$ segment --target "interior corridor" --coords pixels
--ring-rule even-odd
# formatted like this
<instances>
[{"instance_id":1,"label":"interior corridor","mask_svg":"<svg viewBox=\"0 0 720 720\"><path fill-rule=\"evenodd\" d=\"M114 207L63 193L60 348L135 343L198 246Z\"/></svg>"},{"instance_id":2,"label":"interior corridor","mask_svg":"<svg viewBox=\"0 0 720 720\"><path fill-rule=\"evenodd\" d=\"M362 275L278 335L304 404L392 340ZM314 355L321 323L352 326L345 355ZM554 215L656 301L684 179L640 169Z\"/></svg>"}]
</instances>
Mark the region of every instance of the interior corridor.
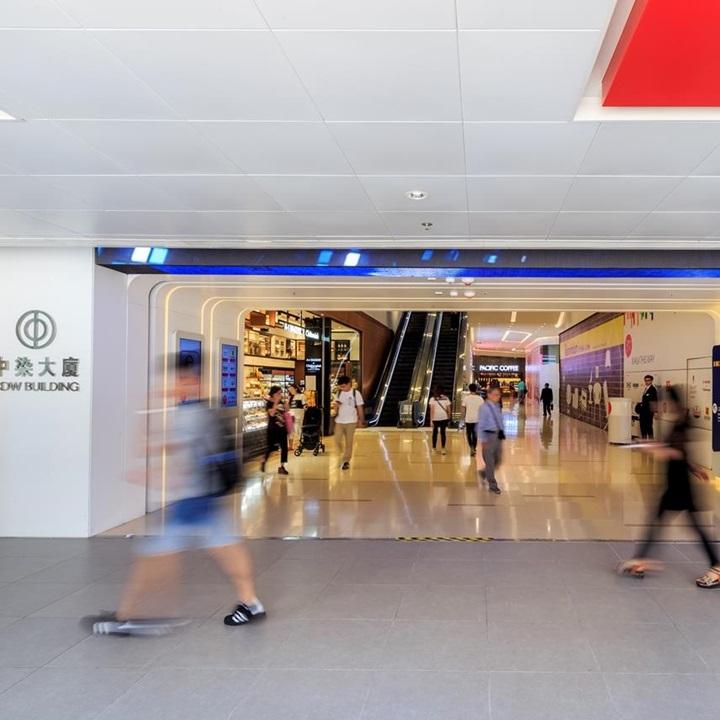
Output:
<instances>
[{"instance_id":1,"label":"interior corridor","mask_svg":"<svg viewBox=\"0 0 720 720\"><path fill-rule=\"evenodd\" d=\"M642 533L655 502L665 466L640 450L608 444L606 432L554 412L551 420L544 420L535 407L521 408L505 407L506 440L504 444L504 461L498 476L503 495L495 496L479 485L475 458L471 458L463 431L448 430L447 455L432 452L430 430L363 429L357 432L351 469L342 471L330 436L326 438L327 452L316 457L306 451L299 458L290 453L288 477L260 473L259 460L246 464L247 487L243 496L235 496L237 532L251 538L327 538L468 537L504 540L634 540ZM717 483L698 488L702 523L715 540L716 536ZM145 534L162 530L163 513L158 512L114 529L108 535ZM695 538L682 516L664 530L663 538L678 541ZM277 452L268 460L268 470L277 469Z\"/></svg>"}]
</instances>

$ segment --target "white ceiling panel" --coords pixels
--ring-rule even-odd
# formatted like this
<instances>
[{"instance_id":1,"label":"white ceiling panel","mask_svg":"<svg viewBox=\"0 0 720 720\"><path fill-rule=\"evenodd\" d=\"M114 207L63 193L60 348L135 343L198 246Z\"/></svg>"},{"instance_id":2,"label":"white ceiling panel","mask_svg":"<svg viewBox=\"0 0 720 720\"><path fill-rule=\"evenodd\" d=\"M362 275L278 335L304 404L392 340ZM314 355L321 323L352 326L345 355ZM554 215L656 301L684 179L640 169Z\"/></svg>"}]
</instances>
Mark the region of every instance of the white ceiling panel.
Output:
<instances>
[{"instance_id":1,"label":"white ceiling panel","mask_svg":"<svg viewBox=\"0 0 720 720\"><path fill-rule=\"evenodd\" d=\"M465 133L468 173L472 175L575 175L583 160L598 127L591 123L465 123Z\"/></svg>"},{"instance_id":2,"label":"white ceiling panel","mask_svg":"<svg viewBox=\"0 0 720 720\"><path fill-rule=\"evenodd\" d=\"M420 238L441 237L454 237L467 239L469 235L468 212L429 212L385 212L380 214L392 235L396 237L411 236ZM426 229L421 225L425 222L431 222L432 226Z\"/></svg>"},{"instance_id":3,"label":"white ceiling panel","mask_svg":"<svg viewBox=\"0 0 720 720\"><path fill-rule=\"evenodd\" d=\"M301 175L342 174L351 174L352 170L325 124L321 122L275 122L269 123L247 122L206 122L191 124L237 165L249 174L297 174Z\"/></svg>"},{"instance_id":4,"label":"white ceiling panel","mask_svg":"<svg viewBox=\"0 0 720 720\"><path fill-rule=\"evenodd\" d=\"M0 208L20 210L35 209L87 209L87 204L77 197L52 185L49 180L17 175L11 176L0 176Z\"/></svg>"},{"instance_id":5,"label":"white ceiling panel","mask_svg":"<svg viewBox=\"0 0 720 720\"><path fill-rule=\"evenodd\" d=\"M524 121L571 120L575 113L594 63L601 37L600 32L460 32L460 52L462 75L464 120L520 120Z\"/></svg>"},{"instance_id":6,"label":"white ceiling panel","mask_svg":"<svg viewBox=\"0 0 720 720\"><path fill-rule=\"evenodd\" d=\"M462 127L461 123L328 123L329 128L338 141L345 155L358 175L465 175L465 166Z\"/></svg>"},{"instance_id":7,"label":"white ceiling panel","mask_svg":"<svg viewBox=\"0 0 720 720\"><path fill-rule=\"evenodd\" d=\"M322 213L308 212L306 213L294 213L293 217L315 235L358 236L389 236L388 230L377 213L371 212L348 212Z\"/></svg>"},{"instance_id":8,"label":"white ceiling panel","mask_svg":"<svg viewBox=\"0 0 720 720\"><path fill-rule=\"evenodd\" d=\"M256 0L257 5L272 29L347 29L362 30L385 29L455 29L456 25L454 0L368 0L360 2L350 2L346 0L279 0Z\"/></svg>"},{"instance_id":9,"label":"white ceiling panel","mask_svg":"<svg viewBox=\"0 0 720 720\"><path fill-rule=\"evenodd\" d=\"M76 233L67 228L21 212L9 210L0 210L0 226L3 234L20 239L25 238L48 238L79 237Z\"/></svg>"},{"instance_id":10,"label":"white ceiling panel","mask_svg":"<svg viewBox=\"0 0 720 720\"><path fill-rule=\"evenodd\" d=\"M326 120L372 121L391 120L461 120L461 107L456 32L278 32L277 37Z\"/></svg>"},{"instance_id":11,"label":"white ceiling panel","mask_svg":"<svg viewBox=\"0 0 720 720\"><path fill-rule=\"evenodd\" d=\"M132 118L170 119L176 116L170 107L146 86L84 30L0 30L0 88L22 105L24 118Z\"/></svg>"},{"instance_id":12,"label":"white ceiling panel","mask_svg":"<svg viewBox=\"0 0 720 720\"><path fill-rule=\"evenodd\" d=\"M525 213L513 212L504 213L482 212L469 212L470 236L477 237L495 237L499 236L536 237L544 238L549 231L556 216L555 212L529 212Z\"/></svg>"},{"instance_id":13,"label":"white ceiling panel","mask_svg":"<svg viewBox=\"0 0 720 720\"><path fill-rule=\"evenodd\" d=\"M130 123L106 121L93 122L67 121L58 123L65 129L112 158L132 173L145 174L185 174L226 173L237 174L238 168L227 159L191 126L184 122L136 122Z\"/></svg>"},{"instance_id":14,"label":"white ceiling panel","mask_svg":"<svg viewBox=\"0 0 720 720\"><path fill-rule=\"evenodd\" d=\"M477 177L469 176L467 180L469 209L473 211L559 211L573 179L572 177L553 176L549 177Z\"/></svg>"},{"instance_id":15,"label":"white ceiling panel","mask_svg":"<svg viewBox=\"0 0 720 720\"><path fill-rule=\"evenodd\" d=\"M687 212L720 211L720 177L703 177L697 176L685 178L676 188L656 209L660 211L682 211Z\"/></svg>"},{"instance_id":16,"label":"white ceiling panel","mask_svg":"<svg viewBox=\"0 0 720 720\"><path fill-rule=\"evenodd\" d=\"M0 15L0 27L5 28L59 28L78 27L79 25L52 0L3 0Z\"/></svg>"},{"instance_id":17,"label":"white ceiling panel","mask_svg":"<svg viewBox=\"0 0 720 720\"><path fill-rule=\"evenodd\" d=\"M651 211L677 186L681 179L677 177L577 176L564 203L563 210L576 211Z\"/></svg>"},{"instance_id":18,"label":"white ceiling panel","mask_svg":"<svg viewBox=\"0 0 720 720\"><path fill-rule=\"evenodd\" d=\"M692 174L700 176L720 176L720 147L716 147L714 151L710 153L708 157L696 168L694 170Z\"/></svg>"},{"instance_id":19,"label":"white ceiling panel","mask_svg":"<svg viewBox=\"0 0 720 720\"><path fill-rule=\"evenodd\" d=\"M614 122L603 124L598 132L579 174L590 175L688 175L720 142L720 123L711 123Z\"/></svg>"},{"instance_id":20,"label":"white ceiling panel","mask_svg":"<svg viewBox=\"0 0 720 720\"><path fill-rule=\"evenodd\" d=\"M123 173L122 168L100 152L53 123L45 121L31 121L27 122L0 122L0 159L19 173L35 174L106 174Z\"/></svg>"},{"instance_id":21,"label":"white ceiling panel","mask_svg":"<svg viewBox=\"0 0 720 720\"><path fill-rule=\"evenodd\" d=\"M604 213L594 212L560 212L550 233L551 237L585 236L600 237L606 236L623 237L631 233L634 228L646 217L646 213L638 212L629 212L625 213L613 212Z\"/></svg>"},{"instance_id":22,"label":"white ceiling panel","mask_svg":"<svg viewBox=\"0 0 720 720\"><path fill-rule=\"evenodd\" d=\"M296 177L255 177L254 179L260 187L286 210L295 211L372 211L374 208L363 187L355 177Z\"/></svg>"},{"instance_id":23,"label":"white ceiling panel","mask_svg":"<svg viewBox=\"0 0 720 720\"><path fill-rule=\"evenodd\" d=\"M100 0L55 0L61 6L86 28L205 29L244 29L267 28L266 23L252 0L211 0L184 2L177 0Z\"/></svg>"},{"instance_id":24,"label":"white ceiling panel","mask_svg":"<svg viewBox=\"0 0 720 720\"><path fill-rule=\"evenodd\" d=\"M144 237L159 236L196 237L263 235L309 235L301 225L293 220L287 213L241 212L112 212L61 212L31 213L41 220L55 223L91 237L95 235Z\"/></svg>"},{"instance_id":25,"label":"white ceiling panel","mask_svg":"<svg viewBox=\"0 0 720 720\"><path fill-rule=\"evenodd\" d=\"M458 22L461 29L588 29L603 30L614 8L616 0L541 0L464 0L457 0Z\"/></svg>"},{"instance_id":26,"label":"white ceiling panel","mask_svg":"<svg viewBox=\"0 0 720 720\"><path fill-rule=\"evenodd\" d=\"M114 176L55 176L48 179L57 188L82 200L84 206L94 210L157 211L175 209L189 209L186 205L159 190L148 180L131 175L118 175Z\"/></svg>"},{"instance_id":27,"label":"white ceiling panel","mask_svg":"<svg viewBox=\"0 0 720 720\"><path fill-rule=\"evenodd\" d=\"M407 211L411 212L428 211L467 211L466 177L434 177L430 176L418 177L376 177L360 176L359 179L377 209L384 211ZM427 197L420 201L407 198L406 193L415 190L427 192Z\"/></svg>"},{"instance_id":28,"label":"white ceiling panel","mask_svg":"<svg viewBox=\"0 0 720 720\"><path fill-rule=\"evenodd\" d=\"M175 31L94 31L93 35L177 110L185 118L202 120L313 120L321 118L290 64L270 31L189 32Z\"/></svg>"},{"instance_id":29,"label":"white ceiling panel","mask_svg":"<svg viewBox=\"0 0 720 720\"><path fill-rule=\"evenodd\" d=\"M238 211L278 211L283 209L249 178L242 176L159 176L146 179L158 191L184 207L195 210Z\"/></svg>"},{"instance_id":30,"label":"white ceiling panel","mask_svg":"<svg viewBox=\"0 0 720 720\"><path fill-rule=\"evenodd\" d=\"M665 236L674 237L704 237L720 233L720 213L702 213L698 212L692 213L654 212L633 231L632 236L661 237Z\"/></svg>"}]
</instances>

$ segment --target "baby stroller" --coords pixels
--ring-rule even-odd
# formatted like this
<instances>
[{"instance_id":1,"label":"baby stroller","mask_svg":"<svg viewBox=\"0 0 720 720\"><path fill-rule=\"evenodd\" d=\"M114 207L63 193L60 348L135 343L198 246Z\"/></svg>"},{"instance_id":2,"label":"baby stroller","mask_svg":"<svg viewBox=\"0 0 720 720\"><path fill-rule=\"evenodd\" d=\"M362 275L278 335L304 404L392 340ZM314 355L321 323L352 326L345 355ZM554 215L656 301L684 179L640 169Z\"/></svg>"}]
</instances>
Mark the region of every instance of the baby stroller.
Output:
<instances>
[{"instance_id":1,"label":"baby stroller","mask_svg":"<svg viewBox=\"0 0 720 720\"><path fill-rule=\"evenodd\" d=\"M300 456L304 450L312 450L314 456L316 456L321 452L325 453L325 446L322 440L323 417L321 409L316 407L308 407L305 411L303 421L301 438L300 443L294 451L295 456Z\"/></svg>"}]
</instances>

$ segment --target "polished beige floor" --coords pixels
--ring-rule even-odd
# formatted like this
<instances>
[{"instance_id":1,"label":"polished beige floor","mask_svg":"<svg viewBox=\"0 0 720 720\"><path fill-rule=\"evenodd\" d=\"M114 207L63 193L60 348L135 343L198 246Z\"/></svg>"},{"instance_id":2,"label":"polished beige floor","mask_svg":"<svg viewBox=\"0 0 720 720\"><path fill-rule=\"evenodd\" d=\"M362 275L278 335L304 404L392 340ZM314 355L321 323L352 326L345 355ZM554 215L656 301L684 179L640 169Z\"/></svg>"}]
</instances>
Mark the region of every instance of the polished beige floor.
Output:
<instances>
[{"instance_id":1,"label":"polished beige floor","mask_svg":"<svg viewBox=\"0 0 720 720\"><path fill-rule=\"evenodd\" d=\"M479 484L474 459L470 457L463 433L450 430L446 456L431 451L429 430L366 429L357 433L351 470L341 471L331 437L326 439L328 452L323 456L290 457L288 477L260 473L258 460L245 466L248 482L245 494L234 498L236 530L249 537L391 538L400 537L478 537L500 539L587 540L631 540L643 533L662 478L663 464L641 451L608 445L605 432L557 414L549 423L529 408L527 412L516 408L506 412L505 462L497 475L504 494L495 497ZM718 536L715 525L720 485L713 483L697 490L702 507L701 520L714 539ZM161 512L114 529L108 534L142 534L154 532L163 525ZM669 540L692 539L685 517L679 516L662 536ZM276 469L276 455L267 464Z\"/></svg>"}]
</instances>

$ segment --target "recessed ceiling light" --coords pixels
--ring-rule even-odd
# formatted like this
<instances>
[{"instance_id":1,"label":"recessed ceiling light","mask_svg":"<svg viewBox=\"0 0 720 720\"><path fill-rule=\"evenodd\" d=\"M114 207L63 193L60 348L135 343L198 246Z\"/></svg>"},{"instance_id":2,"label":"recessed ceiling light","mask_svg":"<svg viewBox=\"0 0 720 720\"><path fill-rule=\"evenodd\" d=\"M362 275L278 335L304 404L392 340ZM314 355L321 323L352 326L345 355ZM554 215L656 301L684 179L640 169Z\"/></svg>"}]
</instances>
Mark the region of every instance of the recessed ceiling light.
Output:
<instances>
[{"instance_id":1,"label":"recessed ceiling light","mask_svg":"<svg viewBox=\"0 0 720 720\"><path fill-rule=\"evenodd\" d=\"M435 295L441 295L444 293L441 291L435 291Z\"/></svg>"},{"instance_id":2,"label":"recessed ceiling light","mask_svg":"<svg viewBox=\"0 0 720 720\"><path fill-rule=\"evenodd\" d=\"M455 282L455 278L453 277L446 277L445 280L446 283L451 284Z\"/></svg>"},{"instance_id":3,"label":"recessed ceiling light","mask_svg":"<svg viewBox=\"0 0 720 720\"><path fill-rule=\"evenodd\" d=\"M422 200L426 199L429 195L425 192L420 190L414 190L408 192L405 194L408 199L415 200Z\"/></svg>"},{"instance_id":4,"label":"recessed ceiling light","mask_svg":"<svg viewBox=\"0 0 720 720\"><path fill-rule=\"evenodd\" d=\"M515 311L514 310L511 314L511 323L515 323L516 321L517 316L517 312Z\"/></svg>"},{"instance_id":5,"label":"recessed ceiling light","mask_svg":"<svg viewBox=\"0 0 720 720\"><path fill-rule=\"evenodd\" d=\"M434 281L437 279L434 277L429 277L428 280L430 281Z\"/></svg>"},{"instance_id":6,"label":"recessed ceiling light","mask_svg":"<svg viewBox=\"0 0 720 720\"><path fill-rule=\"evenodd\" d=\"M471 298L475 297L476 294L475 291L471 290L465 290L464 293L463 293L466 298Z\"/></svg>"},{"instance_id":7,"label":"recessed ceiling light","mask_svg":"<svg viewBox=\"0 0 720 720\"><path fill-rule=\"evenodd\" d=\"M464 278L462 278L461 281L462 283L468 286L473 284L475 279L466 277Z\"/></svg>"},{"instance_id":8,"label":"recessed ceiling light","mask_svg":"<svg viewBox=\"0 0 720 720\"><path fill-rule=\"evenodd\" d=\"M433 223L431 222L424 222L420 224L427 232L433 225Z\"/></svg>"},{"instance_id":9,"label":"recessed ceiling light","mask_svg":"<svg viewBox=\"0 0 720 720\"><path fill-rule=\"evenodd\" d=\"M448 294L452 297L457 297L459 293L458 292L457 290L451 290Z\"/></svg>"}]
</instances>

